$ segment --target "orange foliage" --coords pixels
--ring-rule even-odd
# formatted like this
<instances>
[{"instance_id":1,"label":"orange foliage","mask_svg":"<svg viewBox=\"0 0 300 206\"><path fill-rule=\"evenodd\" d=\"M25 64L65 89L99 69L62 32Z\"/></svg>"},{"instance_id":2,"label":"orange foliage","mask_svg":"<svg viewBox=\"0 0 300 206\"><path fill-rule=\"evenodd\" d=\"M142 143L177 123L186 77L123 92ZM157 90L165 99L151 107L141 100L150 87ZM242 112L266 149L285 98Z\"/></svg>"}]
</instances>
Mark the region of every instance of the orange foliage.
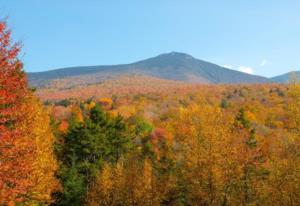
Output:
<instances>
[{"instance_id":1,"label":"orange foliage","mask_svg":"<svg viewBox=\"0 0 300 206\"><path fill-rule=\"evenodd\" d=\"M0 205L14 205L20 202L32 205L34 200L39 200L48 203L51 199L50 195L57 186L54 176L56 168L56 163L52 151L53 137L49 125L49 118L39 102L31 93L27 87L26 78L22 69L22 65L17 57L19 50L19 46L10 44L10 31L6 29L6 22L0 22Z\"/></svg>"},{"instance_id":2,"label":"orange foliage","mask_svg":"<svg viewBox=\"0 0 300 206\"><path fill-rule=\"evenodd\" d=\"M171 141L172 139L172 135L169 133L168 133L166 129L162 128L156 128L152 131L151 135L151 139L153 143L157 143L165 141Z\"/></svg>"},{"instance_id":3,"label":"orange foliage","mask_svg":"<svg viewBox=\"0 0 300 206\"><path fill-rule=\"evenodd\" d=\"M100 97L99 102L105 110L109 110L112 109L112 105L113 103L112 99L108 98L101 98Z\"/></svg>"},{"instance_id":4,"label":"orange foliage","mask_svg":"<svg viewBox=\"0 0 300 206\"><path fill-rule=\"evenodd\" d=\"M11 33L6 27L6 23L2 22L0 24L0 90L0 159L1 164L0 167L0 204L4 204L13 200L18 201L22 201L22 195L26 194L31 184L28 178L30 167L27 162L31 160L31 154L34 149L32 140L27 140L23 137L24 133L19 128L14 126L22 121L24 114L20 112L20 107L24 104L24 100L27 98L28 92L26 85L26 79L22 70L22 65L17 58L19 47L18 45L11 45L10 38Z\"/></svg>"},{"instance_id":5,"label":"orange foliage","mask_svg":"<svg viewBox=\"0 0 300 206\"><path fill-rule=\"evenodd\" d=\"M59 131L63 133L66 133L68 129L69 125L67 121L63 120L60 124L59 127Z\"/></svg>"}]
</instances>

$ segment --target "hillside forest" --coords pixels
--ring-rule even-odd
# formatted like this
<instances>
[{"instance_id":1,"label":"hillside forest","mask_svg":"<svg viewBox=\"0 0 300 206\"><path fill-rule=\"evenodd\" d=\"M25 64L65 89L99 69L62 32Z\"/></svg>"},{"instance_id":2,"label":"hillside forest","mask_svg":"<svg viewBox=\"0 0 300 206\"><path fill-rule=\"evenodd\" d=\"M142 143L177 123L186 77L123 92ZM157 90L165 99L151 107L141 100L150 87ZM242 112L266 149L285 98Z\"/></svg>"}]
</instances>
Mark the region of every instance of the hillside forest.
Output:
<instances>
[{"instance_id":1,"label":"hillside forest","mask_svg":"<svg viewBox=\"0 0 300 206\"><path fill-rule=\"evenodd\" d=\"M211 206L259 206L263 205L286 206L300 206L300 86L295 79L288 84L232 84L206 85L181 83L142 76L128 76L98 84L62 90L59 86L64 82L59 82L50 89L35 89L29 86L19 55L21 44L12 42L11 33L4 22L0 22L0 206L40 206L44 205L59 206L125 206L188 205Z\"/></svg>"}]
</instances>

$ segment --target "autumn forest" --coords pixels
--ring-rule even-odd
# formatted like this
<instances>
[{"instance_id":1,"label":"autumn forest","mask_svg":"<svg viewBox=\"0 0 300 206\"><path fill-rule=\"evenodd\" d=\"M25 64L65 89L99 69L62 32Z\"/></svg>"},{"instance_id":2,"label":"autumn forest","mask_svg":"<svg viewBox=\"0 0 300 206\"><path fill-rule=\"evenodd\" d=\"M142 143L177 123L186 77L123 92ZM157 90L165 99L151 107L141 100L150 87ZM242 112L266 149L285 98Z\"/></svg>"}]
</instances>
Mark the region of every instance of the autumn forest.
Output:
<instances>
[{"instance_id":1,"label":"autumn forest","mask_svg":"<svg viewBox=\"0 0 300 206\"><path fill-rule=\"evenodd\" d=\"M0 206L42 205L61 206L128 206L184 205L215 206L259 206L263 205L284 206L300 206L300 85L293 77L288 84L271 83L253 84L190 84L140 75L125 75L96 84L66 88L64 80L52 82L49 87L35 88L29 85L20 56L21 44L12 42L11 31L3 20L0 24L0 192Z\"/></svg>"}]
</instances>

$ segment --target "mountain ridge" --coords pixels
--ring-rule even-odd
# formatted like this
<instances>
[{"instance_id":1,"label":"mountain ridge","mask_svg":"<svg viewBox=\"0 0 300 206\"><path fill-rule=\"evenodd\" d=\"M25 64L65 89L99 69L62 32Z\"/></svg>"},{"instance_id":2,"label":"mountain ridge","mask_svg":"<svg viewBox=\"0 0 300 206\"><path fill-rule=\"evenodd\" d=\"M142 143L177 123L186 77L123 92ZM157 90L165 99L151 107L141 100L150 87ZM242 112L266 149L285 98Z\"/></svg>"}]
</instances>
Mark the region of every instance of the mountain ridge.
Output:
<instances>
[{"instance_id":1,"label":"mountain ridge","mask_svg":"<svg viewBox=\"0 0 300 206\"><path fill-rule=\"evenodd\" d=\"M279 75L269 78L273 81L279 83L289 83L289 81L298 81L296 80L300 79L300 71L292 71Z\"/></svg>"},{"instance_id":2,"label":"mountain ridge","mask_svg":"<svg viewBox=\"0 0 300 206\"><path fill-rule=\"evenodd\" d=\"M118 75L139 74L163 79L197 83L227 84L250 83L267 83L271 81L269 79L261 76L249 74L223 67L213 63L194 58L194 57L188 54L177 52L171 52L162 54L146 59L127 64L90 66L67 67L41 72L34 72L28 73L28 79L31 86L39 87L43 87L52 81L62 79L75 78L80 79L81 75L85 77L83 84L90 84L100 82L104 80Z\"/></svg>"}]
</instances>

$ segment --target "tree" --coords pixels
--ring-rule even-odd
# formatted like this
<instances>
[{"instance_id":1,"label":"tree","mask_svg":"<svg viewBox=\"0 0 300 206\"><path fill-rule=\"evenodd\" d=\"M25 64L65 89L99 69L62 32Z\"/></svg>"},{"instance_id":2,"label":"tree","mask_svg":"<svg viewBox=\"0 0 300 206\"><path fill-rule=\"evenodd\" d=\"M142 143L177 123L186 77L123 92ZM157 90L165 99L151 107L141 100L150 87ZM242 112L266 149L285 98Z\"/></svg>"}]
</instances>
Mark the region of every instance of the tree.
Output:
<instances>
[{"instance_id":1,"label":"tree","mask_svg":"<svg viewBox=\"0 0 300 206\"><path fill-rule=\"evenodd\" d=\"M198 205L226 205L226 200L229 196L227 186L231 181L232 173L231 164L232 161L231 150L227 147L231 141L230 131L228 126L229 120L224 117L219 107L211 106L204 102L198 105L192 105L186 108L179 109L176 119L172 126L172 129L177 146L176 154L178 164L182 166L178 170L178 179L181 191L181 200L183 204Z\"/></svg>"},{"instance_id":2,"label":"tree","mask_svg":"<svg viewBox=\"0 0 300 206\"><path fill-rule=\"evenodd\" d=\"M84 175L79 172L79 169L75 162L75 158L68 167L64 165L63 165L59 173L61 181L63 185L63 191L59 193L56 193L56 200L55 204L57 205L66 206L71 205L76 206L80 206L84 204L84 200L86 191L85 179Z\"/></svg>"},{"instance_id":3,"label":"tree","mask_svg":"<svg viewBox=\"0 0 300 206\"><path fill-rule=\"evenodd\" d=\"M135 205L140 206L144 205L147 206L160 205L160 202L162 199L161 195L158 190L158 182L155 175L153 171L153 166L151 162L147 159L140 161L137 158L136 154L134 154L128 158L120 161L115 165L105 164L102 171L98 174L96 180L91 188L89 193L87 197L87 205L92 206L100 205L103 206L113 205L111 206L120 205Z\"/></svg>"},{"instance_id":4,"label":"tree","mask_svg":"<svg viewBox=\"0 0 300 206\"><path fill-rule=\"evenodd\" d=\"M56 163L52 151L53 137L49 127L49 118L38 101L27 86L26 78L22 68L22 64L18 58L18 54L20 50L20 44L12 44L10 39L11 33L8 29L5 22L0 22L0 178L0 205L6 205L8 204L13 205L21 202L25 204L46 203L51 202L51 193L58 187L54 177L54 173L56 169Z\"/></svg>"},{"instance_id":5,"label":"tree","mask_svg":"<svg viewBox=\"0 0 300 206\"><path fill-rule=\"evenodd\" d=\"M286 124L286 128L283 133L282 138L278 138L275 145L276 145L277 149L272 156L271 168L270 189L270 195L274 196L276 201L276 205L300 205L300 196L298 191L300 190L300 133L300 112L299 108L300 104L300 85L295 81L289 85L289 88L286 111L287 111L288 124Z\"/></svg>"},{"instance_id":6,"label":"tree","mask_svg":"<svg viewBox=\"0 0 300 206\"><path fill-rule=\"evenodd\" d=\"M92 187L91 187L87 196L87 200L86 201L88 206L96 206L100 205L103 206L116 205L116 198L118 195L120 199L120 194L116 193L115 189L117 188L116 182L117 183L116 179L114 179L114 168L112 167L108 164L104 164L103 168L100 174L98 174ZM117 185L120 186L122 185Z\"/></svg>"},{"instance_id":7,"label":"tree","mask_svg":"<svg viewBox=\"0 0 300 206\"><path fill-rule=\"evenodd\" d=\"M43 108L42 104L34 97L32 96L27 99L25 104L20 109L22 113L26 114L18 125L18 126L23 134L23 138L29 141L30 139L33 149L33 151L27 157L27 161L32 160L26 164L30 165L31 170L29 174L29 180L32 184L28 194L28 200L31 204L36 203L43 203L48 204L52 202L52 198L51 196L53 192L59 189L59 184L55 176L55 174L58 168L53 149L55 139L54 138L50 125L50 119L47 113Z\"/></svg>"},{"instance_id":8,"label":"tree","mask_svg":"<svg viewBox=\"0 0 300 206\"><path fill-rule=\"evenodd\" d=\"M62 159L64 169L61 172L61 179L63 186L66 189L61 193L62 199L59 205L64 205L73 204L82 205L85 199L86 192L87 192L95 179L97 174L102 168L105 162L114 164L118 162L119 158L127 152L130 148L130 139L131 135L121 116L113 117L108 116L101 108L99 104L97 104L88 111L80 112L78 113L86 115L79 119L78 120L77 115L73 116L69 122L69 128L64 140L62 154L59 155ZM82 189L80 190L69 188L68 183L72 180L76 171L76 175L82 178ZM74 172L70 174L69 170L73 170ZM81 191L81 195L77 193Z\"/></svg>"},{"instance_id":9,"label":"tree","mask_svg":"<svg viewBox=\"0 0 300 206\"><path fill-rule=\"evenodd\" d=\"M11 44L10 36L11 32L8 30L5 22L0 22L0 71L0 147L0 158L1 163L0 170L0 198L3 204L17 199L21 201L21 195L24 195L30 185L29 182L25 181L28 173L30 169L23 158L19 156L25 153L20 146L20 138L22 134L16 126L18 122L22 119L22 115L17 111L23 103L28 91L26 87L26 79L22 69L22 64L17 58L20 48L19 44Z\"/></svg>"},{"instance_id":10,"label":"tree","mask_svg":"<svg viewBox=\"0 0 300 206\"><path fill-rule=\"evenodd\" d=\"M245 109L241 108L236 116L234 126L234 133L236 133L237 137L236 147L239 152L237 157L238 163L237 177L238 177L236 185L232 185L240 196L239 204L243 205L247 205L255 203L261 205L259 193L262 188L260 183L268 176L269 172L264 165L267 160L266 152L263 146L263 142L258 142L255 129L251 126L251 122L247 119L245 113Z\"/></svg>"}]
</instances>

